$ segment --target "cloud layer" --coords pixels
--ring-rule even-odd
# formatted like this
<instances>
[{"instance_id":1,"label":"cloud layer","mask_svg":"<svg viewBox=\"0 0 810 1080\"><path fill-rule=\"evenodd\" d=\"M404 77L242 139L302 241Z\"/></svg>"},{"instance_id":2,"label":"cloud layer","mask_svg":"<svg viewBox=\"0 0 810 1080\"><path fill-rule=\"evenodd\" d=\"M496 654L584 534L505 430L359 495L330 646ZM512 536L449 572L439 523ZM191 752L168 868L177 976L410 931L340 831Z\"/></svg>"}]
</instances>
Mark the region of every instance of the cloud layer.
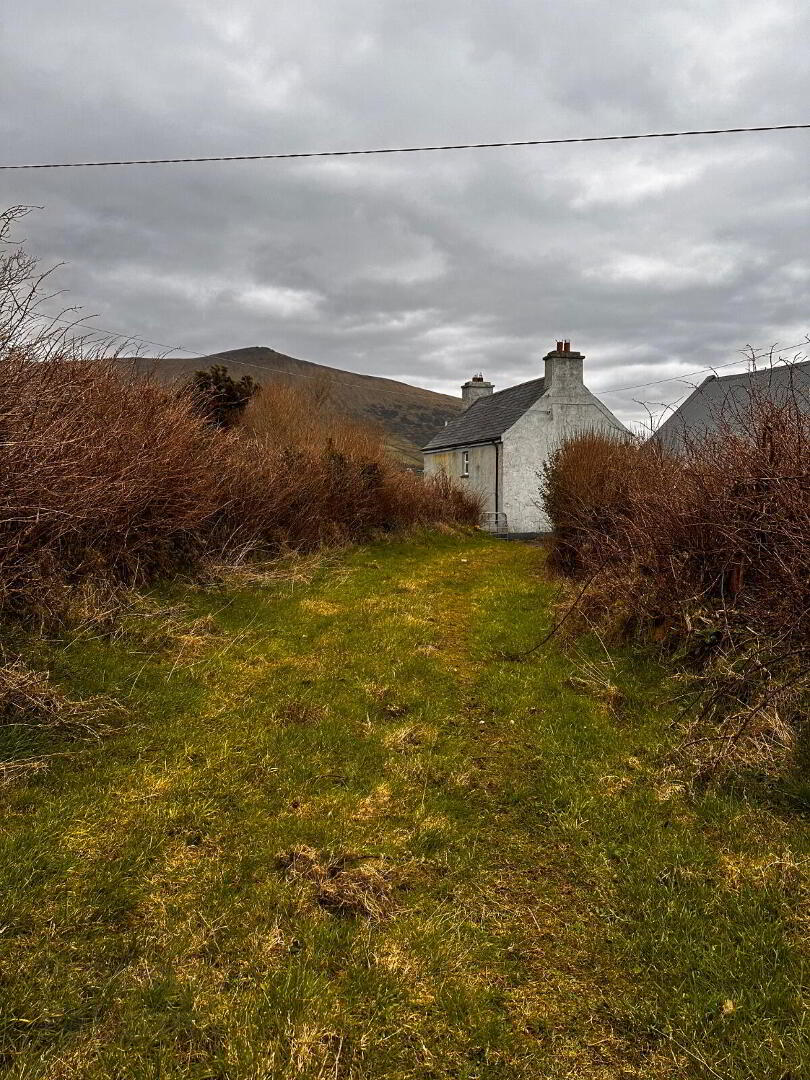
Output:
<instances>
[{"instance_id":1,"label":"cloud layer","mask_svg":"<svg viewBox=\"0 0 810 1080\"><path fill-rule=\"evenodd\" d=\"M800 342L810 328L809 133L775 133L681 140L301 162L0 173L0 202L42 205L25 226L30 248L46 262L64 262L58 281L100 324L202 352L259 344L317 362L402 379L451 393L477 368L501 386L537 375L543 353L562 334L585 352L588 383L626 420L644 414L636 399L668 403L686 391L690 380L608 395L608 390L733 361L743 346ZM652 2L539 4L526 0L274 0L234 0L129 0L123 3L31 0L5 15L0 48L5 106L0 124L5 160L29 161L308 150L782 123L804 121L810 83L804 52L810 29L810 10L804 0L676 0L664 6Z\"/></svg>"}]
</instances>

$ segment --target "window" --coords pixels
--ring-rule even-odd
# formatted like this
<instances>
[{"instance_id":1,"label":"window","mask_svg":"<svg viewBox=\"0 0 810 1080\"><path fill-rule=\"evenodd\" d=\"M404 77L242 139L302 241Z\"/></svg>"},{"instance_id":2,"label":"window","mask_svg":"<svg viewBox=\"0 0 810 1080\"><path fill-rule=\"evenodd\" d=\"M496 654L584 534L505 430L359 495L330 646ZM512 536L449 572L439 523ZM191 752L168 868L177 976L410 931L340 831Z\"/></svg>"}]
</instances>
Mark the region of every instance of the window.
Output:
<instances>
[{"instance_id":1,"label":"window","mask_svg":"<svg viewBox=\"0 0 810 1080\"><path fill-rule=\"evenodd\" d=\"M465 450L461 452L461 462L460 477L469 477L469 451Z\"/></svg>"}]
</instances>

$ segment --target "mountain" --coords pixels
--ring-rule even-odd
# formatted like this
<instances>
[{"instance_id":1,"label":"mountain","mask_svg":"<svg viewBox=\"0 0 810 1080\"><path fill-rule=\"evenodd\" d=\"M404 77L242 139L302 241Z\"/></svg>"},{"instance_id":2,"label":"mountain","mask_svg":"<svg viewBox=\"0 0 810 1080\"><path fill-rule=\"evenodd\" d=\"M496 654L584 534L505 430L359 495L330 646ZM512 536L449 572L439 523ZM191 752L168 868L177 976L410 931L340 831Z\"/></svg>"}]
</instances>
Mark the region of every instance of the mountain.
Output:
<instances>
[{"instance_id":1,"label":"mountain","mask_svg":"<svg viewBox=\"0 0 810 1080\"><path fill-rule=\"evenodd\" d=\"M225 366L234 379L247 374L264 386L276 381L305 382L308 378L320 387L327 387L329 400L336 409L360 420L373 423L385 431L390 450L407 464L420 467L422 462L420 450L445 424L461 411L461 399L427 390L394 380L350 372L294 358L265 347L258 346L232 350L195 358L160 358L138 357L133 360L137 371L152 374L162 381L173 382L184 379L194 372L218 364Z\"/></svg>"}]
</instances>

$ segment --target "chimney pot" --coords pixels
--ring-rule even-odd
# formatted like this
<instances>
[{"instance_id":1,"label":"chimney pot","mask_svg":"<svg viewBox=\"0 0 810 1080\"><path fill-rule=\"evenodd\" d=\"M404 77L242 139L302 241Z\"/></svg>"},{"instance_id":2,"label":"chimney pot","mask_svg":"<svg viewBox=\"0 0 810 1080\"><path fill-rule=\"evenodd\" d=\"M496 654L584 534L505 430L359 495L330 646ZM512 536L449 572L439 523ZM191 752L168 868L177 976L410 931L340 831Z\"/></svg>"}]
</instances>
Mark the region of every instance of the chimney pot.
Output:
<instances>
[{"instance_id":1,"label":"chimney pot","mask_svg":"<svg viewBox=\"0 0 810 1080\"><path fill-rule=\"evenodd\" d=\"M579 352L572 350L570 340L564 339L557 343L557 349L549 352L545 358L545 368L546 392L552 392L554 396L576 394L583 388L583 355Z\"/></svg>"},{"instance_id":2,"label":"chimney pot","mask_svg":"<svg viewBox=\"0 0 810 1080\"><path fill-rule=\"evenodd\" d=\"M473 375L462 387L462 396L463 408L467 408L480 398L492 394L494 389L492 383L486 381L482 372Z\"/></svg>"}]
</instances>

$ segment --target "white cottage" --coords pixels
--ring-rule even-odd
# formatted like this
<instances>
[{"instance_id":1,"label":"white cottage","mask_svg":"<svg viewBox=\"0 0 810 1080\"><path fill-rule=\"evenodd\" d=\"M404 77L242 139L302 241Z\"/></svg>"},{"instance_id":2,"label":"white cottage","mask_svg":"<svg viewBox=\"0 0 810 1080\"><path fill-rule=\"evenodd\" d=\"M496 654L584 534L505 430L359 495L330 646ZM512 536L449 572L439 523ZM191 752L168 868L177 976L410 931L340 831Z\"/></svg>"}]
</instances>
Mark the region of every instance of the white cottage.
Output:
<instances>
[{"instance_id":1,"label":"white cottage","mask_svg":"<svg viewBox=\"0 0 810 1080\"><path fill-rule=\"evenodd\" d=\"M423 447L425 475L435 475L442 472L477 490L483 498L484 523L494 530L516 534L534 534L547 531L550 525L539 501L539 474L547 458L564 440L589 431L627 432L618 419L585 386L583 380L583 354L571 350L569 341L557 341L556 348L545 356L545 376L494 393L493 385L477 374L462 387L463 412Z\"/></svg>"}]
</instances>

